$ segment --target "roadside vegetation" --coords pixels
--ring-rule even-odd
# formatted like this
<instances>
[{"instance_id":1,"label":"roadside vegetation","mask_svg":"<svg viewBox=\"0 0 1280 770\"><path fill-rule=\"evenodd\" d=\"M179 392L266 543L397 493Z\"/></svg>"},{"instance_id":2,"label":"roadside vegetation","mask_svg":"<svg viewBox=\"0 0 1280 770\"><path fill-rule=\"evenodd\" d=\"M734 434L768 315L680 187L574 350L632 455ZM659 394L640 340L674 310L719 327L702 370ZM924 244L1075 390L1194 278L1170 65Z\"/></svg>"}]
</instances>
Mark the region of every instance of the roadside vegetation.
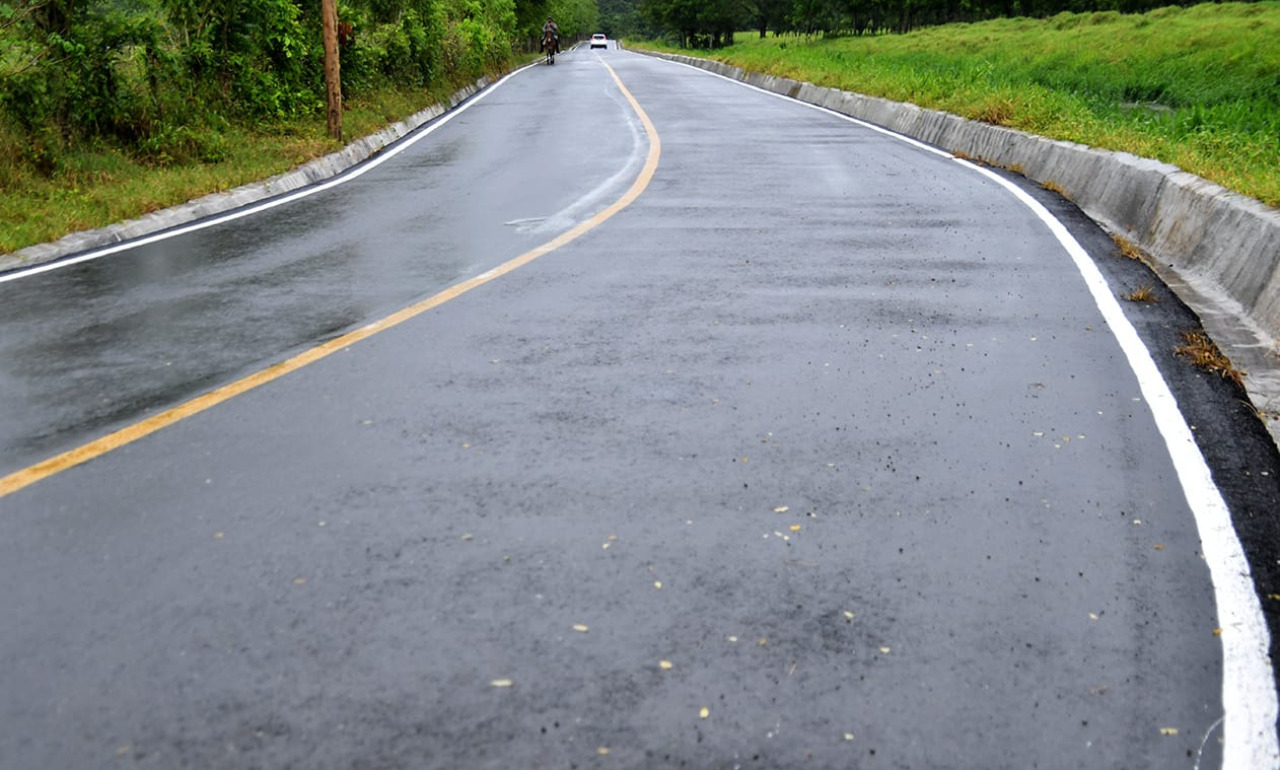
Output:
<instances>
[{"instance_id":1,"label":"roadside vegetation","mask_svg":"<svg viewBox=\"0 0 1280 770\"><path fill-rule=\"evenodd\" d=\"M340 146L327 138L320 3L313 0L0 0L0 254L79 230L100 226L279 173ZM592 33L599 15L594 0L344 0L338 4L345 136L359 137L415 113L483 75L504 71L525 54L548 14L555 14L566 37Z\"/></svg>"},{"instance_id":2,"label":"roadside vegetation","mask_svg":"<svg viewBox=\"0 0 1280 770\"><path fill-rule=\"evenodd\" d=\"M1115 12L1063 13L1045 19L1013 18L923 28L903 35L778 35L738 34L733 45L702 52L708 57L750 70L910 103L1033 133L1165 161L1274 207L1280 207L1280 44L1280 1L1166 7L1131 16ZM677 51L675 44L653 46Z\"/></svg>"},{"instance_id":3,"label":"roadside vegetation","mask_svg":"<svg viewBox=\"0 0 1280 770\"><path fill-rule=\"evenodd\" d=\"M543 18L554 14L567 40L599 32L671 51L702 47L703 54L745 68L913 103L1039 134L1162 160L1280 208L1280 17L1280 0L1153 8L1157 0L761 0L339 0L345 135L360 137L428 106L483 75L502 72L532 53ZM276 174L339 147L326 133L320 13L318 0L0 0L0 254L134 216Z\"/></svg>"}]
</instances>

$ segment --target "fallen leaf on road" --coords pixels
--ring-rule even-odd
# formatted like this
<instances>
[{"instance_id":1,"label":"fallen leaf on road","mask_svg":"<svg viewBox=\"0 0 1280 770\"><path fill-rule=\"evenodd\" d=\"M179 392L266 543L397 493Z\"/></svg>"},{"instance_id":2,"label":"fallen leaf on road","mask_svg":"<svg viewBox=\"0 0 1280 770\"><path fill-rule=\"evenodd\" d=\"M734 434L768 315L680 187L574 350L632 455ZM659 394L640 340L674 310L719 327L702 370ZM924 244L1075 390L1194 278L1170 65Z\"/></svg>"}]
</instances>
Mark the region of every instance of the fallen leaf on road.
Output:
<instances>
[{"instance_id":1,"label":"fallen leaf on road","mask_svg":"<svg viewBox=\"0 0 1280 770\"><path fill-rule=\"evenodd\" d=\"M673 663L667 660L660 660L659 665L660 669L665 670L669 670L673 668Z\"/></svg>"},{"instance_id":2,"label":"fallen leaf on road","mask_svg":"<svg viewBox=\"0 0 1280 770\"><path fill-rule=\"evenodd\" d=\"M1223 632L1224 631L1220 628L1215 628L1212 632L1214 636L1220 636Z\"/></svg>"},{"instance_id":3,"label":"fallen leaf on road","mask_svg":"<svg viewBox=\"0 0 1280 770\"><path fill-rule=\"evenodd\" d=\"M1091 612L1089 614L1089 618L1094 621L1099 620L1099 616L1095 613Z\"/></svg>"},{"instance_id":4,"label":"fallen leaf on road","mask_svg":"<svg viewBox=\"0 0 1280 770\"><path fill-rule=\"evenodd\" d=\"M654 584L655 589L661 590L663 586L662 582L660 581L655 581Z\"/></svg>"},{"instance_id":5,"label":"fallen leaf on road","mask_svg":"<svg viewBox=\"0 0 1280 770\"><path fill-rule=\"evenodd\" d=\"M597 750L598 755L603 756L607 756L610 752L610 748L601 746Z\"/></svg>"},{"instance_id":6,"label":"fallen leaf on road","mask_svg":"<svg viewBox=\"0 0 1280 770\"><path fill-rule=\"evenodd\" d=\"M794 532L796 531L800 531L802 527L798 524L795 524L790 526L790 530Z\"/></svg>"},{"instance_id":7,"label":"fallen leaf on road","mask_svg":"<svg viewBox=\"0 0 1280 770\"><path fill-rule=\"evenodd\" d=\"M777 506L772 510L776 513L785 513L789 510L789 506Z\"/></svg>"},{"instance_id":8,"label":"fallen leaf on road","mask_svg":"<svg viewBox=\"0 0 1280 770\"><path fill-rule=\"evenodd\" d=\"M843 612L843 614L847 621L852 621L855 617L855 613L847 610Z\"/></svg>"},{"instance_id":9,"label":"fallen leaf on road","mask_svg":"<svg viewBox=\"0 0 1280 770\"><path fill-rule=\"evenodd\" d=\"M1154 550L1161 551L1163 551L1165 547L1161 544L1157 544L1154 546Z\"/></svg>"},{"instance_id":10,"label":"fallen leaf on road","mask_svg":"<svg viewBox=\"0 0 1280 770\"><path fill-rule=\"evenodd\" d=\"M1164 727L1160 729L1161 735L1168 736L1175 736L1179 734L1178 728L1172 727Z\"/></svg>"},{"instance_id":11,"label":"fallen leaf on road","mask_svg":"<svg viewBox=\"0 0 1280 770\"><path fill-rule=\"evenodd\" d=\"M766 637L762 637L758 640L757 645L762 647L767 645L768 641Z\"/></svg>"},{"instance_id":12,"label":"fallen leaf on road","mask_svg":"<svg viewBox=\"0 0 1280 770\"><path fill-rule=\"evenodd\" d=\"M589 630L588 626L581 624L575 624L572 629L580 633L587 633Z\"/></svg>"},{"instance_id":13,"label":"fallen leaf on road","mask_svg":"<svg viewBox=\"0 0 1280 770\"><path fill-rule=\"evenodd\" d=\"M461 536L461 540L466 541L471 541L473 537L470 533L466 533Z\"/></svg>"},{"instance_id":14,"label":"fallen leaf on road","mask_svg":"<svg viewBox=\"0 0 1280 770\"><path fill-rule=\"evenodd\" d=\"M491 686L499 688L508 688L513 685L513 681L511 679L501 678L499 679L495 679L490 682Z\"/></svg>"},{"instance_id":15,"label":"fallen leaf on road","mask_svg":"<svg viewBox=\"0 0 1280 770\"><path fill-rule=\"evenodd\" d=\"M701 709L699 714L700 718L706 720L709 716L709 708L704 706Z\"/></svg>"},{"instance_id":16,"label":"fallen leaf on road","mask_svg":"<svg viewBox=\"0 0 1280 770\"><path fill-rule=\"evenodd\" d=\"M734 643L738 642L738 637L734 635L730 635L729 637L728 635L728 641L732 643Z\"/></svg>"},{"instance_id":17,"label":"fallen leaf on road","mask_svg":"<svg viewBox=\"0 0 1280 770\"><path fill-rule=\"evenodd\" d=\"M855 737L854 734L846 732L843 737L845 741L853 741Z\"/></svg>"},{"instance_id":18,"label":"fallen leaf on road","mask_svg":"<svg viewBox=\"0 0 1280 770\"><path fill-rule=\"evenodd\" d=\"M881 646L879 649L882 654L888 654L891 652L891 648L887 646Z\"/></svg>"}]
</instances>

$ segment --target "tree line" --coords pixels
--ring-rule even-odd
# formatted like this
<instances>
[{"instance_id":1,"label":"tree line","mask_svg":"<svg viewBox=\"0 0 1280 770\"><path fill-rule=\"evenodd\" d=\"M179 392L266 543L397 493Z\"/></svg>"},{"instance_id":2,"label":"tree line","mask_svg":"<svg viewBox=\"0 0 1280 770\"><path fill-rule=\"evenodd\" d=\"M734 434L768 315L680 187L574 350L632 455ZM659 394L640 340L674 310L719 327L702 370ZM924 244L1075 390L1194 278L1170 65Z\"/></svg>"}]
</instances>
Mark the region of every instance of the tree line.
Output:
<instances>
[{"instance_id":1,"label":"tree line","mask_svg":"<svg viewBox=\"0 0 1280 770\"><path fill-rule=\"evenodd\" d=\"M0 0L0 163L22 164L48 175L55 171L59 151L74 143L100 143L157 164L219 160L221 130L230 123L269 124L325 112L321 0ZM597 19L595 0L342 0L338 8L343 93L350 99L380 87L422 88L453 86L505 68L527 40L536 36L546 15L556 14L566 35L589 34Z\"/></svg>"},{"instance_id":2,"label":"tree line","mask_svg":"<svg viewBox=\"0 0 1280 770\"><path fill-rule=\"evenodd\" d=\"M732 43L734 31L755 30L762 38L768 33L834 36L908 32L921 27L960 22L974 22L1003 17L1044 18L1065 12L1078 13L1105 11L1139 13L1170 5L1190 6L1203 0L1033 0L600 0L603 19L617 21L620 28L614 34L635 34L648 37L666 37L684 47L715 48Z\"/></svg>"}]
</instances>

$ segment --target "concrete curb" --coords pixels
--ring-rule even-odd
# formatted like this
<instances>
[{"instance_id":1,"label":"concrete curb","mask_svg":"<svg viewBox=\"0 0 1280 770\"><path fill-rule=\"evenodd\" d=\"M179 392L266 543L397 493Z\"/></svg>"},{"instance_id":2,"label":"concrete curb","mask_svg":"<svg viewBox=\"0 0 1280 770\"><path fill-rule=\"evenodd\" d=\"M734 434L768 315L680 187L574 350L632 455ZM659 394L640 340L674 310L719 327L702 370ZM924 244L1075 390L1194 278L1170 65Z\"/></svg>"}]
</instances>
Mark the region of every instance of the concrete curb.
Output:
<instances>
[{"instance_id":1,"label":"concrete curb","mask_svg":"<svg viewBox=\"0 0 1280 770\"><path fill-rule=\"evenodd\" d=\"M1278 446L1280 436L1280 212L1162 162L1041 137L903 103L751 72L715 61L646 51L646 55L682 63L871 123L982 163L1015 171L1040 184L1053 185L1105 229L1150 254L1149 264L1174 292L1200 316L1205 328L1235 367L1249 373L1244 384Z\"/></svg>"},{"instance_id":2,"label":"concrete curb","mask_svg":"<svg viewBox=\"0 0 1280 770\"><path fill-rule=\"evenodd\" d=\"M69 234L58 240L21 249L10 254L0 255L0 272L31 266L70 255L108 246L223 213L329 179L368 159L386 147L448 111L489 85L493 81L487 76L451 95L448 104L436 104L374 134L355 140L339 151L308 162L290 171L224 192L210 194L186 203L102 228Z\"/></svg>"}]
</instances>

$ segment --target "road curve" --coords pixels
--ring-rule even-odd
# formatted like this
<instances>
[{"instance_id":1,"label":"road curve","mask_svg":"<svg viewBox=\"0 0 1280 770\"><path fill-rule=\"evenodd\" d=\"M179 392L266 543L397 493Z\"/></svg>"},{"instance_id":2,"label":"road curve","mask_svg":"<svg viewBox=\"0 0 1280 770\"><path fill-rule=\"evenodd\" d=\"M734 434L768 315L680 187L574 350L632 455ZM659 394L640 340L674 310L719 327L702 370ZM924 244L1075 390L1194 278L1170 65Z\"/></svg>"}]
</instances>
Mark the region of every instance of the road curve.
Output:
<instances>
[{"instance_id":1,"label":"road curve","mask_svg":"<svg viewBox=\"0 0 1280 770\"><path fill-rule=\"evenodd\" d=\"M1224 730L1224 623L1193 510L1144 388L1064 243L999 179L875 130L689 70L617 51L578 51L520 74L374 171L288 206L100 260L0 285L0 471L8 474L291 356L524 255L617 202L643 171L652 143L607 62L662 136L657 170L636 202L542 258L312 364L100 457L0 498L0 579L8 586L0 648L0 764L9 767L557 767L607 763L630 767L1241 767L1274 762L1274 737ZM1267 680L1241 708L1274 722L1274 689Z\"/></svg>"}]
</instances>

